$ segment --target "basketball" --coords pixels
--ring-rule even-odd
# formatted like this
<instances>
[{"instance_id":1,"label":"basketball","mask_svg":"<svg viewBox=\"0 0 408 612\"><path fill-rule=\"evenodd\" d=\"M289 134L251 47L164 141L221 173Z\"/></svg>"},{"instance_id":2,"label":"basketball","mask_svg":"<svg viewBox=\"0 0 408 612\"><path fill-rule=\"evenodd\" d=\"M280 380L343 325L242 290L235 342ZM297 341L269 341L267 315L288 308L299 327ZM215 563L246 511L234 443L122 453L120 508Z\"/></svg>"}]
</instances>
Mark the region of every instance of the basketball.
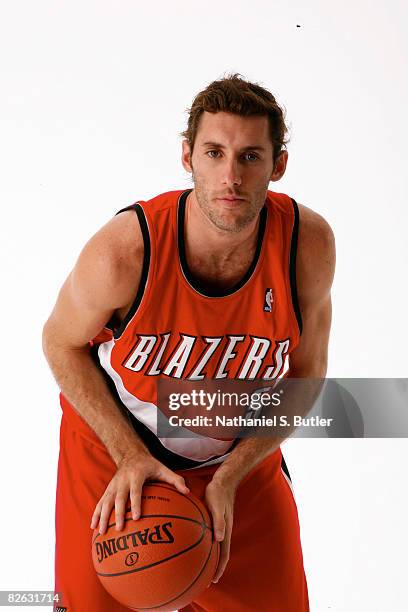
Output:
<instances>
[{"instance_id":1,"label":"basketball","mask_svg":"<svg viewBox=\"0 0 408 612\"><path fill-rule=\"evenodd\" d=\"M130 505L126 506L125 523L122 531L116 531L114 509L111 515L106 532L102 535L95 529L92 538L92 556L95 570L104 587L117 601L133 610L145 610L153 609L157 612L173 611L186 606L209 586L215 574L219 556L219 543L215 540L209 513L203 503L191 493L185 496L168 483L145 483L142 494L140 519L132 520Z\"/></svg>"}]
</instances>

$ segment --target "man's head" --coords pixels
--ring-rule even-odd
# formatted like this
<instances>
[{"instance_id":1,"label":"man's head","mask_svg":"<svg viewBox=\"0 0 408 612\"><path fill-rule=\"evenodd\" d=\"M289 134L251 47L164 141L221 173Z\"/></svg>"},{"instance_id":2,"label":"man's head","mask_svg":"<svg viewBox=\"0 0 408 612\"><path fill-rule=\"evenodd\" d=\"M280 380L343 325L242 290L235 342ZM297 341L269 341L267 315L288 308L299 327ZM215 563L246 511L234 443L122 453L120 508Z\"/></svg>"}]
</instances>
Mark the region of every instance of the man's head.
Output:
<instances>
[{"instance_id":1,"label":"man's head","mask_svg":"<svg viewBox=\"0 0 408 612\"><path fill-rule=\"evenodd\" d=\"M233 75L212 83L195 97L189 113L187 129L184 133L182 162L185 169L192 173L197 201L203 213L219 229L237 233L249 224L258 214L264 203L269 182L279 180L285 172L287 160L286 139L287 130L282 110L271 93L260 86L243 80L239 75ZM234 196L238 199L229 201Z\"/></svg>"}]
</instances>

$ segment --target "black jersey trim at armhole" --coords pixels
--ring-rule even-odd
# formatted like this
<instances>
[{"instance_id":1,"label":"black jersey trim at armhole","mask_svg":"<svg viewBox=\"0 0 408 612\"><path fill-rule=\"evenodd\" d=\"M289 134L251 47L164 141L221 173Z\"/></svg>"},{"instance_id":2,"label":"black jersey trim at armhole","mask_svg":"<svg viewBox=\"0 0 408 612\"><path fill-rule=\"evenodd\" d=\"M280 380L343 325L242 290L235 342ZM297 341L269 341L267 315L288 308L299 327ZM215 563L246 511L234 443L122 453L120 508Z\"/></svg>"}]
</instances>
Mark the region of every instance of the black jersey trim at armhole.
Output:
<instances>
[{"instance_id":1,"label":"black jersey trim at armhole","mask_svg":"<svg viewBox=\"0 0 408 612\"><path fill-rule=\"evenodd\" d=\"M191 188L181 194L178 205L177 234L177 239L180 263L183 274L190 286L197 292L205 297L214 298L226 297L233 294L243 287L249 280L252 276L257 266L261 252L267 221L267 207L264 205L259 214L260 221L258 231L256 247L253 259L248 269L242 278L232 287L228 289L211 289L203 287L201 283L197 279L193 277L188 266L186 254L184 234L185 214L185 210L187 197L192 190Z\"/></svg>"},{"instance_id":2,"label":"black jersey trim at armhole","mask_svg":"<svg viewBox=\"0 0 408 612\"><path fill-rule=\"evenodd\" d=\"M292 482L291 479L289 471L285 460L283 455L282 453L281 462L281 468L289 480Z\"/></svg>"},{"instance_id":3,"label":"black jersey trim at armhole","mask_svg":"<svg viewBox=\"0 0 408 612\"><path fill-rule=\"evenodd\" d=\"M303 328L300 308L298 300L296 276L296 260L298 243L299 223L299 211L297 203L293 198L291 198L294 211L294 219L291 242L289 267L292 301L299 328L300 336Z\"/></svg>"},{"instance_id":4,"label":"black jersey trim at armhole","mask_svg":"<svg viewBox=\"0 0 408 612\"><path fill-rule=\"evenodd\" d=\"M144 252L142 270L141 276L137 293L132 305L130 309L119 326L114 332L114 340L118 339L122 334L130 320L131 320L139 307L144 294L147 281L150 264L151 251L149 231L144 211L140 204L137 203L120 210L117 214L127 210L134 210L138 217L143 238L144 246Z\"/></svg>"}]
</instances>

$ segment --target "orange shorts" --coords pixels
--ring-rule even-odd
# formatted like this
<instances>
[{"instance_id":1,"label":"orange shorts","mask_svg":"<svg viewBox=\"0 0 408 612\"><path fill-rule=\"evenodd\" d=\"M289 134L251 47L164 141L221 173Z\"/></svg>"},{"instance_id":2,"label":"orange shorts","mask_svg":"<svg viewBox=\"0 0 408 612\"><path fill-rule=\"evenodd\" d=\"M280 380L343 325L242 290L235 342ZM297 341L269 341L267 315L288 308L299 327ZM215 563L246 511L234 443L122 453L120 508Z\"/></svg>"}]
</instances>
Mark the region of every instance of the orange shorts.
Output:
<instances>
[{"instance_id":1,"label":"orange shorts","mask_svg":"<svg viewBox=\"0 0 408 612\"><path fill-rule=\"evenodd\" d=\"M282 457L280 448L265 459L244 478L237 491L234 510L234 518L229 562L220 581L210 586L195 602L184 608L183 612L309 612L307 587L303 564L297 509L291 488L281 467ZM77 414L65 411L61 421L56 509L55 591L62 594L62 600L53 610L66 608L66 612L125 612L130 610L115 601L104 589L94 571L91 556L91 536L90 521L96 505L116 471L116 466L95 434ZM200 498L204 498L205 488L218 466L208 466L191 470L180 470L192 492Z\"/></svg>"}]
</instances>

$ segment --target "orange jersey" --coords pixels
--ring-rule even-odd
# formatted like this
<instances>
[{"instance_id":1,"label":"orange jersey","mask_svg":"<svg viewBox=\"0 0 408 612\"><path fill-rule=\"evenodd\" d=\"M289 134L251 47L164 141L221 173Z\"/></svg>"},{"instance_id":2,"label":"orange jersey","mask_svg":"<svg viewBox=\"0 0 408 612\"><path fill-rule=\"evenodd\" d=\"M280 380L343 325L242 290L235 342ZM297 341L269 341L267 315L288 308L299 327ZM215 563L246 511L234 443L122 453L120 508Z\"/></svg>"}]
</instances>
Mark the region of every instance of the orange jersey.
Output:
<instances>
[{"instance_id":1,"label":"orange jersey","mask_svg":"<svg viewBox=\"0 0 408 612\"><path fill-rule=\"evenodd\" d=\"M179 190L162 194L148 201L140 201L119 211L133 209L138 216L144 240L144 258L140 285L133 305L120 325L115 329L107 325L92 342L92 351L96 364L102 369L111 390L120 405L125 408L134 427L153 454L173 469L188 469L222 461L233 447L235 442L197 435L186 438L159 438L157 434L157 380L161 377L199 381L207 379L228 379L273 381L288 375L290 368L290 354L299 342L302 325L296 290L296 257L299 219L298 206L288 195L268 191L264 206L261 211L256 250L252 263L242 279L234 287L221 291L207 291L191 276L186 258L184 239L184 228L186 199L191 190ZM73 410L62 394L61 403L64 411Z\"/></svg>"}]
</instances>

